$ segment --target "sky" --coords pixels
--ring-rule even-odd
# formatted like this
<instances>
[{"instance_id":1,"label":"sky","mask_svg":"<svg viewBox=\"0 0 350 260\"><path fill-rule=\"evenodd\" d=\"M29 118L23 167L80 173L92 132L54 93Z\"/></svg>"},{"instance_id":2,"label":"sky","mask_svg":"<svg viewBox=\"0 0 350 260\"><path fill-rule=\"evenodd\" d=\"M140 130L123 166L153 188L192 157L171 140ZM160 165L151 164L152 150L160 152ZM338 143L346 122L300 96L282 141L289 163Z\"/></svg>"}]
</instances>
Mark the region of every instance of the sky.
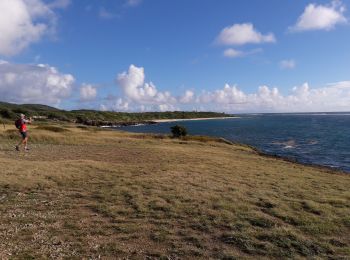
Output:
<instances>
[{"instance_id":1,"label":"sky","mask_svg":"<svg viewBox=\"0 0 350 260\"><path fill-rule=\"evenodd\" d=\"M0 0L0 101L16 103L39 103L66 109L90 109L120 111L170 111L179 110L216 111L232 113L263 112L323 112L350 111L350 0L268 0L264 1L258 0Z\"/></svg>"}]
</instances>

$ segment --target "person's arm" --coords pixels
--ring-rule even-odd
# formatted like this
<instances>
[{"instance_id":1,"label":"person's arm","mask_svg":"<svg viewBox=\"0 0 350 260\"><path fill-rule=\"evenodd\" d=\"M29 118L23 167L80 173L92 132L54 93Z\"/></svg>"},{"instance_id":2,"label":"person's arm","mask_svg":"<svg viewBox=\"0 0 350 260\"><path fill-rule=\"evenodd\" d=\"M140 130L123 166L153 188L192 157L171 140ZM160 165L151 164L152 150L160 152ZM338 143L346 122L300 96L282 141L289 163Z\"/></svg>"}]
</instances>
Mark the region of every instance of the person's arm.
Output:
<instances>
[{"instance_id":1,"label":"person's arm","mask_svg":"<svg viewBox=\"0 0 350 260\"><path fill-rule=\"evenodd\" d=\"M27 119L23 119L24 121L24 123L29 124L33 123L32 122L32 118L30 116L29 120Z\"/></svg>"}]
</instances>

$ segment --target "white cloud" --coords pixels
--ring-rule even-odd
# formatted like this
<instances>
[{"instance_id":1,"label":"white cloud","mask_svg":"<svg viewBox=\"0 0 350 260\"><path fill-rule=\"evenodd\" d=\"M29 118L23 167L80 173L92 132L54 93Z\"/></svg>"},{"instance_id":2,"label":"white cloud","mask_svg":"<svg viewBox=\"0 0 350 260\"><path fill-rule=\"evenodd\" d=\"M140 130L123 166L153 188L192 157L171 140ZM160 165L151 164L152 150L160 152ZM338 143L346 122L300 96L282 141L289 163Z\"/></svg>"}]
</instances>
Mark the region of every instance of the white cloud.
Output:
<instances>
[{"instance_id":1,"label":"white cloud","mask_svg":"<svg viewBox=\"0 0 350 260\"><path fill-rule=\"evenodd\" d=\"M101 104L99 109L103 111L112 111L135 112L139 112L158 111L173 111L178 110L180 109L176 106L172 104L142 104L136 103L126 98L122 98L120 97L113 100L109 100L105 103Z\"/></svg>"},{"instance_id":2,"label":"white cloud","mask_svg":"<svg viewBox=\"0 0 350 260\"><path fill-rule=\"evenodd\" d=\"M112 110L110 109L104 104L100 104L99 110L102 111L107 111Z\"/></svg>"},{"instance_id":3,"label":"white cloud","mask_svg":"<svg viewBox=\"0 0 350 260\"><path fill-rule=\"evenodd\" d=\"M230 49L226 49L223 53L223 56L229 58L236 58L243 57L255 54L263 51L259 47L258 49L254 49L249 51L242 51L231 48L228 48Z\"/></svg>"},{"instance_id":4,"label":"white cloud","mask_svg":"<svg viewBox=\"0 0 350 260\"><path fill-rule=\"evenodd\" d=\"M260 43L272 43L276 41L274 34L270 33L264 35L256 30L253 25L254 24L248 23L244 23L242 24L235 24L231 26L224 28L221 32L217 38L216 42L223 45L243 45L251 43L257 44Z\"/></svg>"},{"instance_id":5,"label":"white cloud","mask_svg":"<svg viewBox=\"0 0 350 260\"><path fill-rule=\"evenodd\" d=\"M201 104L206 104L210 103L215 104L227 104L242 103L246 102L246 94L240 90L235 85L231 87L227 84L226 84L223 89L216 90L212 92L208 92L204 91L197 99L197 102Z\"/></svg>"},{"instance_id":6,"label":"white cloud","mask_svg":"<svg viewBox=\"0 0 350 260\"><path fill-rule=\"evenodd\" d=\"M145 77L144 68L131 65L128 70L118 75L116 80L124 95L117 97L111 96L105 99L105 103L101 105L100 109L104 110L127 111L166 111L183 110L190 107L195 110L222 111L233 113L238 112L289 112L350 111L350 81L346 81L330 84L317 88L311 88L307 82L292 89L289 94L282 94L277 87L271 87L264 85L260 86L256 92L250 93L245 92L236 85L231 86L227 84L221 89L210 91L203 91L197 95L193 90L186 90L183 95L176 98L172 96L168 91L160 92L153 83L145 83Z\"/></svg>"},{"instance_id":7,"label":"white cloud","mask_svg":"<svg viewBox=\"0 0 350 260\"><path fill-rule=\"evenodd\" d=\"M41 64L37 65L15 64L2 62L0 65L0 96L2 101L5 101L17 103L37 103L58 106L63 99L69 97L75 80L73 76L69 74L61 74L56 68Z\"/></svg>"},{"instance_id":8,"label":"white cloud","mask_svg":"<svg viewBox=\"0 0 350 260\"><path fill-rule=\"evenodd\" d=\"M215 111L232 113L243 112L323 112L350 111L350 81L344 81L326 85L326 86L318 88L311 88L308 83L292 88L289 94L283 95L277 87L271 87L264 85L260 86L255 93L247 93L235 85L231 86L227 84L221 89L210 91L204 91L197 95L191 90L187 90L184 95L174 100L177 102L167 103L149 102L141 103L128 98L127 96L110 99L99 108L102 110L127 111L166 111L183 110L190 107L192 110L207 111Z\"/></svg>"},{"instance_id":9,"label":"white cloud","mask_svg":"<svg viewBox=\"0 0 350 260\"><path fill-rule=\"evenodd\" d=\"M232 58L242 57L245 54L242 51L231 48L227 49L226 49L223 54L225 57Z\"/></svg>"},{"instance_id":10,"label":"white cloud","mask_svg":"<svg viewBox=\"0 0 350 260\"><path fill-rule=\"evenodd\" d=\"M111 110L114 111L122 111L127 112L125 111L130 111L129 102L126 101L121 98L117 98L116 100L111 100L113 101L108 102L108 104L101 104L100 106L100 110L105 111Z\"/></svg>"},{"instance_id":11,"label":"white cloud","mask_svg":"<svg viewBox=\"0 0 350 260\"><path fill-rule=\"evenodd\" d=\"M182 97L178 99L172 96L169 91L160 92L152 82L146 83L145 78L144 68L131 65L128 70L117 75L116 82L123 92L123 96L116 97L111 95L107 96L104 103L100 105L100 110L127 111L169 111L178 110L177 104L189 102L193 101L194 93L191 91L187 90Z\"/></svg>"},{"instance_id":12,"label":"white cloud","mask_svg":"<svg viewBox=\"0 0 350 260\"><path fill-rule=\"evenodd\" d=\"M130 65L129 70L118 75L117 78L117 82L123 91L126 97L136 103L143 104L169 105L176 103L176 99L167 91L163 92L159 92L156 87L152 82L148 83L145 83L145 76L143 67L137 67L133 65Z\"/></svg>"},{"instance_id":13,"label":"white cloud","mask_svg":"<svg viewBox=\"0 0 350 260\"><path fill-rule=\"evenodd\" d=\"M144 0L127 0L126 2L126 6L133 7L139 6L143 1Z\"/></svg>"},{"instance_id":14,"label":"white cloud","mask_svg":"<svg viewBox=\"0 0 350 260\"><path fill-rule=\"evenodd\" d=\"M57 18L52 8L62 8L70 2L68 1L58 0L47 4L41 0L0 0L0 55L9 56L16 55L33 43L37 42L45 35L52 34L55 30L56 22Z\"/></svg>"},{"instance_id":15,"label":"white cloud","mask_svg":"<svg viewBox=\"0 0 350 260\"><path fill-rule=\"evenodd\" d=\"M330 30L334 28L338 24L346 23L348 21L344 15L345 10L345 6L339 1L332 1L332 3L328 5L324 5L310 4L306 7L302 15L298 19L296 24L289 29L292 31L299 32L299 31L322 30Z\"/></svg>"},{"instance_id":16,"label":"white cloud","mask_svg":"<svg viewBox=\"0 0 350 260\"><path fill-rule=\"evenodd\" d=\"M280 65L280 68L283 69L294 69L296 67L296 63L295 60L291 59L287 60L282 60L279 65Z\"/></svg>"},{"instance_id":17,"label":"white cloud","mask_svg":"<svg viewBox=\"0 0 350 260\"><path fill-rule=\"evenodd\" d=\"M158 106L159 111L163 112L170 111L179 110L172 105L170 104L161 104L159 105Z\"/></svg>"},{"instance_id":18,"label":"white cloud","mask_svg":"<svg viewBox=\"0 0 350 260\"><path fill-rule=\"evenodd\" d=\"M294 87L289 95L282 95L277 88L271 88L267 86L260 86L257 92L249 94L242 91L236 86L230 86L226 84L224 88L211 92L204 92L197 97L197 103L203 110L210 110L232 112L317 112L321 111L325 112L346 111L350 111L350 81L345 81L327 85L327 86L319 88L311 88L307 82L302 85Z\"/></svg>"},{"instance_id":19,"label":"white cloud","mask_svg":"<svg viewBox=\"0 0 350 260\"><path fill-rule=\"evenodd\" d=\"M83 83L80 89L80 97L81 101L90 101L95 99L97 95L97 90L94 86L90 84L87 84Z\"/></svg>"},{"instance_id":20,"label":"white cloud","mask_svg":"<svg viewBox=\"0 0 350 260\"><path fill-rule=\"evenodd\" d=\"M186 90L184 95L180 98L180 103L186 104L189 103L193 102L194 98L195 95L193 91L190 90Z\"/></svg>"}]
</instances>

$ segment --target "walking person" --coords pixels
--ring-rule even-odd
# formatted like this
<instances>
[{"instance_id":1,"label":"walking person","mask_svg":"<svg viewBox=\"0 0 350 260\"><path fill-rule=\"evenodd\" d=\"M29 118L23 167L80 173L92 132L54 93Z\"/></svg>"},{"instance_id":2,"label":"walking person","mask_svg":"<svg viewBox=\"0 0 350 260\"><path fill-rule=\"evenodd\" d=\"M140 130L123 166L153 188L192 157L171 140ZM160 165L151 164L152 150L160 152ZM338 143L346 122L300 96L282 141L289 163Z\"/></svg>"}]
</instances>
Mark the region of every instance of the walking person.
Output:
<instances>
[{"instance_id":1,"label":"walking person","mask_svg":"<svg viewBox=\"0 0 350 260\"><path fill-rule=\"evenodd\" d=\"M24 150L27 151L29 150L28 145L28 139L27 124L31 124L32 122L32 118L26 119L26 117L24 114L20 114L20 118L15 122L16 127L19 131L22 139L20 143L14 147L19 152L21 144L22 145L24 145Z\"/></svg>"}]
</instances>

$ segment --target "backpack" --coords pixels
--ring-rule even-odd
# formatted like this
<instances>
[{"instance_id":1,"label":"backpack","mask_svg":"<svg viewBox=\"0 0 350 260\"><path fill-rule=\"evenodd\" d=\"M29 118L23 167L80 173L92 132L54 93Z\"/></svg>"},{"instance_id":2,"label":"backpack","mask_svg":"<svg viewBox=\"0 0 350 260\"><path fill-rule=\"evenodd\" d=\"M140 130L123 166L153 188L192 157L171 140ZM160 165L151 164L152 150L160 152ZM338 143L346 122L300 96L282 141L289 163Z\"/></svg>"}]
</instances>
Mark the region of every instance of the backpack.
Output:
<instances>
[{"instance_id":1,"label":"backpack","mask_svg":"<svg viewBox=\"0 0 350 260\"><path fill-rule=\"evenodd\" d=\"M15 121L15 125L17 129L20 129L22 127L23 123L22 119L18 119Z\"/></svg>"}]
</instances>

